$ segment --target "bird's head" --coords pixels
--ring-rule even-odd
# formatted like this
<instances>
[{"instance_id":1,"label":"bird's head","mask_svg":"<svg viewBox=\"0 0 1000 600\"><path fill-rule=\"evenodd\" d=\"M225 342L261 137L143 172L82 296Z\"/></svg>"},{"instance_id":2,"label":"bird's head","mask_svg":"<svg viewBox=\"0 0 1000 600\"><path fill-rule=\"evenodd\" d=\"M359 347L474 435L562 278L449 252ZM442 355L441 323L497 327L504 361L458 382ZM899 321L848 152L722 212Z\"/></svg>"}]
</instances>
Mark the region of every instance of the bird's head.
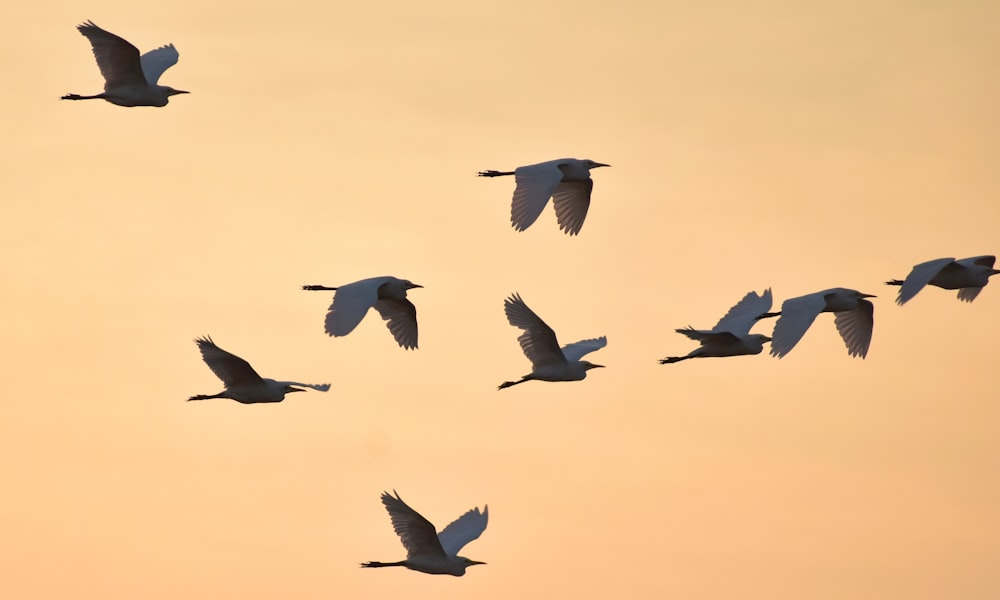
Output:
<instances>
[{"instance_id":1,"label":"bird's head","mask_svg":"<svg viewBox=\"0 0 1000 600\"><path fill-rule=\"evenodd\" d=\"M609 167L612 165L596 162L589 159L585 159L583 162L585 167L588 169L592 169L600 167Z\"/></svg>"},{"instance_id":2,"label":"bird's head","mask_svg":"<svg viewBox=\"0 0 1000 600\"><path fill-rule=\"evenodd\" d=\"M596 368L604 368L604 365L602 365L591 363L587 361L581 361L581 364L584 366L585 370L588 370Z\"/></svg>"}]
</instances>

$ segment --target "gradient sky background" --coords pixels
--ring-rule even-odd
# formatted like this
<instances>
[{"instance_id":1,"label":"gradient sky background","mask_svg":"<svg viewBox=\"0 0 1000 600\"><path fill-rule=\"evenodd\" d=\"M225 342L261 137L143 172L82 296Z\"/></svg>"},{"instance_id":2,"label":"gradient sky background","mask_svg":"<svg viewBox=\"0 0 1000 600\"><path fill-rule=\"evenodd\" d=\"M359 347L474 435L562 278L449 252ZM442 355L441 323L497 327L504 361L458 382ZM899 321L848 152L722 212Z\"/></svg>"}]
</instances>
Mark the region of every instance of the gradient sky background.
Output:
<instances>
[{"instance_id":1,"label":"gradient sky background","mask_svg":"<svg viewBox=\"0 0 1000 600\"><path fill-rule=\"evenodd\" d=\"M5 8L2 169L4 190L2 372L8 390L0 429L3 493L0 595L9 598L769 598L996 598L1000 593L1000 409L996 370L1000 281L970 305L930 287L901 309L883 282L928 259L1000 252L1000 6L995 2L423 2L419 3L133 2L27 2ZM773 287L776 302L838 285L876 294L875 332L868 360L850 358L825 314L790 355L710 359L660 366L657 359L694 348L675 327L711 327L745 292ZM440 528L470 507L490 504L490 528L462 554L488 562L459 579L393 569L361 570L358 562L404 558L378 494L392 488ZM97 93L103 85L87 42L74 27L88 18L146 51L172 41L182 57L160 82L193 92L160 110L58 100L64 92ZM601 160L589 219L576 239L558 232L551 207L523 234L509 227L511 180L476 178L480 169L505 169L566 156ZM349 337L329 339L321 328L330 295L298 290L303 283L337 285L388 273L426 286L410 293L420 320L420 350L403 352L374 313ZM606 366L583 382L494 388L530 370L502 311L504 297L517 290L565 343L606 334L610 343L591 359ZM187 396L222 390L191 340L206 333L270 378L333 383L330 393L295 394L282 404L246 406L225 400L186 404Z\"/></svg>"}]
</instances>

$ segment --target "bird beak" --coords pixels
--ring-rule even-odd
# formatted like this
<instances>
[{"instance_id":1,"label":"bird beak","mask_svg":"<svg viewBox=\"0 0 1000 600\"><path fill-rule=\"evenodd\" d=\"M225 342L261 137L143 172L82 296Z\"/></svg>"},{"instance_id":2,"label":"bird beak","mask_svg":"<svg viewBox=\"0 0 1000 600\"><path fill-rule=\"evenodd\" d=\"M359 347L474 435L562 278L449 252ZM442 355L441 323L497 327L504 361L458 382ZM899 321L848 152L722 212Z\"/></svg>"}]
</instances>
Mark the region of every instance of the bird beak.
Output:
<instances>
[{"instance_id":1,"label":"bird beak","mask_svg":"<svg viewBox=\"0 0 1000 600\"><path fill-rule=\"evenodd\" d=\"M593 364L592 363L591 368L606 368L604 367L606 366L597 364Z\"/></svg>"},{"instance_id":2,"label":"bird beak","mask_svg":"<svg viewBox=\"0 0 1000 600\"><path fill-rule=\"evenodd\" d=\"M487 564L486 562L478 561L470 559L468 561L469 566L474 565L483 565Z\"/></svg>"},{"instance_id":3,"label":"bird beak","mask_svg":"<svg viewBox=\"0 0 1000 600\"><path fill-rule=\"evenodd\" d=\"M423 288L423 286L418 284L415 284L411 283L409 287L411 288L409 289L416 288Z\"/></svg>"},{"instance_id":4,"label":"bird beak","mask_svg":"<svg viewBox=\"0 0 1000 600\"><path fill-rule=\"evenodd\" d=\"M874 298L878 296L867 294L862 293L860 296L862 298Z\"/></svg>"},{"instance_id":5,"label":"bird beak","mask_svg":"<svg viewBox=\"0 0 1000 600\"><path fill-rule=\"evenodd\" d=\"M773 341L772 340L772 338L768 336L763 336L764 341L769 342Z\"/></svg>"},{"instance_id":6,"label":"bird beak","mask_svg":"<svg viewBox=\"0 0 1000 600\"><path fill-rule=\"evenodd\" d=\"M612 165L601 163L596 163L590 168L605 167L609 167Z\"/></svg>"},{"instance_id":7,"label":"bird beak","mask_svg":"<svg viewBox=\"0 0 1000 600\"><path fill-rule=\"evenodd\" d=\"M170 95L184 94L188 94L190 93L189 91L177 90L172 90L171 94Z\"/></svg>"},{"instance_id":8,"label":"bird beak","mask_svg":"<svg viewBox=\"0 0 1000 600\"><path fill-rule=\"evenodd\" d=\"M302 392L306 391L306 390L299 388L288 386L288 388L285 393L298 392Z\"/></svg>"}]
</instances>

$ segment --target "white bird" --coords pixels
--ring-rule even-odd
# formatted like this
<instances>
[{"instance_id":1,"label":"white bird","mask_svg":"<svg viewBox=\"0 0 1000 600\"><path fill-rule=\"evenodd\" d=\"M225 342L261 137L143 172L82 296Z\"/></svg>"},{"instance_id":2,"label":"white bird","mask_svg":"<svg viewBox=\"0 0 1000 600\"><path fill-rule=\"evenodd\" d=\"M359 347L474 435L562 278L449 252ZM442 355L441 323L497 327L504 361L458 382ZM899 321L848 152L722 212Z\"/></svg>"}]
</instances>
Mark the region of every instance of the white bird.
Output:
<instances>
[{"instance_id":1,"label":"white bird","mask_svg":"<svg viewBox=\"0 0 1000 600\"><path fill-rule=\"evenodd\" d=\"M584 355L607 346L606 336L579 341L560 348L554 331L529 308L516 292L509 298L505 299L504 309L508 320L511 325L525 331L517 338L525 355L532 363L532 372L524 376L520 380L503 382L497 389L504 389L531 380L555 382L562 381L579 381L585 379L587 370L604 366L580 360Z\"/></svg>"},{"instance_id":2,"label":"white bird","mask_svg":"<svg viewBox=\"0 0 1000 600\"><path fill-rule=\"evenodd\" d=\"M887 285L902 286L895 303L902 305L913 298L927 284L950 290L959 289L957 296L960 301L972 302L988 283L991 276L1000 273L1000 270L994 269L995 257L987 255L962 259L946 258L937 259L915 265L904 281L894 279L886 282Z\"/></svg>"},{"instance_id":3,"label":"white bird","mask_svg":"<svg viewBox=\"0 0 1000 600\"><path fill-rule=\"evenodd\" d=\"M769 336L758 334L748 334L751 328L763 314L770 309L772 302L771 290L767 289L761 296L753 291L746 294L742 300L732 307L722 319L710 330L697 330L690 326L685 329L676 329L676 332L700 342L700 346L685 356L661 359L659 364L669 364L693 358L708 357L723 357L761 354L764 343L772 340Z\"/></svg>"},{"instance_id":4,"label":"white bird","mask_svg":"<svg viewBox=\"0 0 1000 600\"><path fill-rule=\"evenodd\" d=\"M301 289L315 291L331 290L336 292L325 321L325 332L331 336L345 336L353 331L372 307L378 311L398 344L405 349L414 349L418 347L418 330L415 307L407 298L407 290L424 286L390 276L383 276L366 279L337 287L328 287L320 285L306 285Z\"/></svg>"},{"instance_id":5,"label":"white bird","mask_svg":"<svg viewBox=\"0 0 1000 600\"><path fill-rule=\"evenodd\" d=\"M518 231L523 231L534 223L551 196L560 229L573 236L579 233L588 212L593 182L589 175L592 168L611 166L585 159L564 158L516 168L513 172L503 172L492 170L478 172L478 176L491 177L515 175L516 188L513 194L511 213L511 225Z\"/></svg>"},{"instance_id":6,"label":"white bird","mask_svg":"<svg viewBox=\"0 0 1000 600\"><path fill-rule=\"evenodd\" d=\"M209 336L195 340L199 347L204 361L225 386L225 391L212 395L197 395L190 397L188 401L222 398L228 398L244 404L281 402L287 393L307 391L294 386L306 387L324 392L330 389L330 384L310 384L261 378L247 361L216 346Z\"/></svg>"},{"instance_id":7,"label":"white bird","mask_svg":"<svg viewBox=\"0 0 1000 600\"><path fill-rule=\"evenodd\" d=\"M371 568L402 566L412 570L433 574L464 575L468 566L487 564L456 555L464 546L479 537L488 525L488 505L480 512L478 507L468 511L437 534L434 525L406 504L394 490L395 497L384 491L380 499L390 516L394 530L401 540L407 552L406 560L388 563L373 561L362 563L360 567Z\"/></svg>"},{"instance_id":8,"label":"white bird","mask_svg":"<svg viewBox=\"0 0 1000 600\"><path fill-rule=\"evenodd\" d=\"M172 43L150 51L140 56L138 49L126 40L99 27L90 21L76 27L90 42L101 73L105 80L104 93L88 96L68 93L60 99L69 100L103 99L113 104L126 107L145 106L164 107L171 95L190 93L157 84L164 71L178 62L179 55Z\"/></svg>"},{"instance_id":9,"label":"white bird","mask_svg":"<svg viewBox=\"0 0 1000 600\"><path fill-rule=\"evenodd\" d=\"M792 350L820 312L833 312L835 325L845 343L850 355L865 358L869 349L873 327L873 304L864 298L871 298L875 296L844 288L834 288L787 300L782 305L781 311L774 313L766 313L760 317L779 316L772 337L770 355L780 358Z\"/></svg>"}]
</instances>

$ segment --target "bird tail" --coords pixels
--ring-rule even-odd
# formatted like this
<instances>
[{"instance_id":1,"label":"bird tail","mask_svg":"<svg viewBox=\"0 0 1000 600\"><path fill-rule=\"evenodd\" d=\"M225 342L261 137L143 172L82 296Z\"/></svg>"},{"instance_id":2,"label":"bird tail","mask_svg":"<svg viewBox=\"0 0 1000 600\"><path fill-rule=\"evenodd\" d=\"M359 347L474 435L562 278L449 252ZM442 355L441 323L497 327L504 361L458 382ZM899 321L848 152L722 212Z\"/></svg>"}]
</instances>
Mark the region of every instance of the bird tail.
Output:
<instances>
[{"instance_id":1,"label":"bird tail","mask_svg":"<svg viewBox=\"0 0 1000 600\"><path fill-rule=\"evenodd\" d=\"M387 563L375 561L365 562L360 564L361 568L377 568L386 567L401 566L405 566L405 561Z\"/></svg>"}]
</instances>

